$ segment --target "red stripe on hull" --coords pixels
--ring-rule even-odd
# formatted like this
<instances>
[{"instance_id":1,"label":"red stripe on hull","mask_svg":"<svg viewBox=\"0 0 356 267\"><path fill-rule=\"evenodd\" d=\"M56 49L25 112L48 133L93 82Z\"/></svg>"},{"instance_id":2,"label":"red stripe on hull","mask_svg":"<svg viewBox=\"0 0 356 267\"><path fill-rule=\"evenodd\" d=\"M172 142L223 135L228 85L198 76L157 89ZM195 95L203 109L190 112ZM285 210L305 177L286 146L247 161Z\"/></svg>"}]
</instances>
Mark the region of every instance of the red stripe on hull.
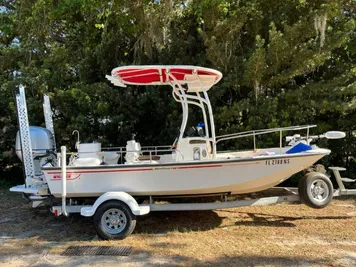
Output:
<instances>
[{"instance_id":1,"label":"red stripe on hull","mask_svg":"<svg viewBox=\"0 0 356 267\"><path fill-rule=\"evenodd\" d=\"M200 166L198 165L194 166L190 166L174 167L176 166L159 167L159 165L158 164L156 168L146 168L126 169L122 169L116 170L118 169L110 170L92 170L84 171L86 170L80 171L81 170L75 171L69 171L66 173L70 174L74 174L95 173L103 173L124 172L145 171L159 170L180 169L187 169L206 168L210 168L223 167L224 165L222 164L216 164L214 165L206 165ZM251 163L247 163L227 164L225 166L245 165L258 164L261 162L255 162ZM61 174L61 172L59 171L50 171L46 174Z\"/></svg>"},{"instance_id":2,"label":"red stripe on hull","mask_svg":"<svg viewBox=\"0 0 356 267\"><path fill-rule=\"evenodd\" d=\"M68 173L81 173L79 174L86 173L96 173L113 172L122 172L139 171L147 171L154 170L151 168L140 168L142 169L137 169L121 170L104 170L88 171L68 171ZM48 174L59 174L62 172L48 172Z\"/></svg>"}]
</instances>

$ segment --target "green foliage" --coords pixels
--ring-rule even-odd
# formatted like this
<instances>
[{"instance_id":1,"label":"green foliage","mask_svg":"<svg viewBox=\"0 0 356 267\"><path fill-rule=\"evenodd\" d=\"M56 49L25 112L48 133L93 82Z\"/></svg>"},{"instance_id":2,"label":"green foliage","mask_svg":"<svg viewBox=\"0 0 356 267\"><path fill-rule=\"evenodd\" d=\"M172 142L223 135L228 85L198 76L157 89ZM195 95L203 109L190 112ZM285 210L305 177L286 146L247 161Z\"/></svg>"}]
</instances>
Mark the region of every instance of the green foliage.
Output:
<instances>
[{"instance_id":1,"label":"green foliage","mask_svg":"<svg viewBox=\"0 0 356 267\"><path fill-rule=\"evenodd\" d=\"M190 64L216 68L224 74L223 80L209 92L214 111L217 134L297 124L318 124L315 134L330 130L342 130L348 133L346 139L322 144L333 149L333 155L324 159L326 165L340 165L349 168L350 176L356 175L356 141L354 136L356 121L356 38L355 23L356 13L352 1L344 0L323 1L279 0L264 1L260 0L224 1L218 0L164 1L142 0L138 1L54 0L21 1L3 0L0 9L0 130L2 134L0 141L0 162L3 169L18 165L13 149L17 125L14 91L19 83L25 84L31 125L43 125L42 94L49 93L54 113L54 121L58 145L69 143L74 148L75 139L71 134L74 129L80 130L83 141L97 140L106 145L124 145L134 132L143 145L172 143L181 119L179 105L172 100L170 88L154 88L130 87L126 89L114 88L104 77L116 66L135 64ZM251 145L251 141L242 140L223 143L220 149L235 148L244 149ZM260 147L271 145L278 137L271 136L257 140ZM194 123L202 119L195 111L190 121Z\"/></svg>"}]
</instances>

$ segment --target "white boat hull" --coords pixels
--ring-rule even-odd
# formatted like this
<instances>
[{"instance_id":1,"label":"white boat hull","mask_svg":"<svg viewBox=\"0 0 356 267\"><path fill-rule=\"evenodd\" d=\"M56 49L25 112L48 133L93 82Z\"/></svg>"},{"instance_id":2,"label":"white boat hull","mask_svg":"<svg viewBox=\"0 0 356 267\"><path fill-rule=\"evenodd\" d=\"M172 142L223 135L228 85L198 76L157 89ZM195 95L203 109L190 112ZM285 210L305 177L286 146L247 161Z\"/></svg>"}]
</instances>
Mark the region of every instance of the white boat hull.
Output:
<instances>
[{"instance_id":1,"label":"white boat hull","mask_svg":"<svg viewBox=\"0 0 356 267\"><path fill-rule=\"evenodd\" d=\"M97 197L106 192L122 191L134 196L181 195L198 195L230 192L236 194L255 192L270 188L280 183L299 171L305 169L330 152L329 149L313 153L302 153L279 156L263 156L254 158L213 161L198 161L179 163L104 166L88 167L67 167L67 197ZM62 191L61 172L60 168L43 168L42 170L52 195L60 198Z\"/></svg>"}]
</instances>

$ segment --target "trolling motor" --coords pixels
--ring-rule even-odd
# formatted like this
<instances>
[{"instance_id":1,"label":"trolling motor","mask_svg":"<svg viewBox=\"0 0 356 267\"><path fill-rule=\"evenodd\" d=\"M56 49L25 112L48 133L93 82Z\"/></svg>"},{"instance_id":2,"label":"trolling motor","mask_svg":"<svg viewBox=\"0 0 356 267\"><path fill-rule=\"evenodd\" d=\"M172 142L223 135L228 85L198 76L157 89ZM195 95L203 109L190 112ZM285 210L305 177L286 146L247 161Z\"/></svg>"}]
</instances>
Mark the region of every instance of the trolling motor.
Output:
<instances>
[{"instance_id":1,"label":"trolling motor","mask_svg":"<svg viewBox=\"0 0 356 267\"><path fill-rule=\"evenodd\" d=\"M323 138L330 139L341 139L345 137L346 135L346 133L341 131L329 131L321 135L317 135L303 136L299 135L301 134L296 134L292 136L286 136L286 142L288 142L288 145L292 146L299 142L301 142L305 144L310 145L311 142L315 140Z\"/></svg>"}]
</instances>

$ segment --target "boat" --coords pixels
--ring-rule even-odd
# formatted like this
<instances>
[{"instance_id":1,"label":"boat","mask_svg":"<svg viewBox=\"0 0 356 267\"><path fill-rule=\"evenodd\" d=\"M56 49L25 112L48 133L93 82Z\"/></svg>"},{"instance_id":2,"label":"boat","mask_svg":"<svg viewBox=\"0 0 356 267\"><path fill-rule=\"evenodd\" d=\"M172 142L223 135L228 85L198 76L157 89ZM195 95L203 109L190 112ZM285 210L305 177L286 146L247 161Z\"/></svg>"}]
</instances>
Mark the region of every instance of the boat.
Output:
<instances>
[{"instance_id":1,"label":"boat","mask_svg":"<svg viewBox=\"0 0 356 267\"><path fill-rule=\"evenodd\" d=\"M177 137L171 145L150 147L144 146L137 142L134 135L127 142L125 147L103 148L101 143L81 143L79 131L74 130L72 134L77 134L76 151L68 153L65 145L57 152L52 114L49 97L45 94L43 107L46 127L29 126L24 87L20 85L16 96L19 130L16 139L16 153L23 162L25 183L11 188L10 191L22 193L37 208L43 201L49 200L52 213L56 216L79 213L83 216L92 217L95 228L99 236L104 239L124 239L134 231L137 216L147 214L152 211L204 210L299 201L313 208L322 208L328 205L334 196L356 194L356 190L345 189L343 182L350 182L349 178L342 178L339 173L344 168L332 167L339 189L335 190L331 181L323 172L309 172L300 179L298 188L286 188L291 195L244 200L228 201L227 197L232 194L242 194L256 192L271 188L286 180L294 174L312 165L332 151L310 144L319 138L336 139L346 137L344 132L332 131L319 135L310 135L310 129L317 125L307 125L268 129L262 129L216 136L212 106L207 92L222 79L222 74L217 70L194 66L125 66L116 68L106 78L117 87L144 85L161 86L172 89L172 97L182 106L182 121ZM247 137L251 142L251 150L222 151L218 150L218 145L225 141ZM269 134L279 135L279 145L271 148L259 148L256 137ZM188 127L189 105L197 106L201 109L202 119L197 125ZM221 196L222 201L190 203L183 201L188 197ZM177 198L181 203L154 202L153 198ZM295 135L287 135L296 131Z\"/></svg>"},{"instance_id":2,"label":"boat","mask_svg":"<svg viewBox=\"0 0 356 267\"><path fill-rule=\"evenodd\" d=\"M123 191L134 197L143 196L195 196L217 194L241 194L261 191L275 186L284 181L294 174L312 165L332 151L309 144L312 139L308 131L316 125L310 125L258 130L219 136L215 135L215 127L212 107L207 92L223 78L219 71L208 68L193 66L150 66L127 66L115 68L106 78L115 86L122 87L142 85L147 86L164 86L165 90L170 87L172 91L172 97L182 106L182 121L178 136L172 145L156 147L144 147L133 138L127 142L126 147L121 147L114 151L102 151L100 143L80 143L79 136L76 146L78 151L71 153L66 176L67 198L80 198L97 197L108 191ZM62 183L60 153L56 156L54 140L53 121L51 126L41 131L40 127L29 127L32 145L44 147L33 149L41 155L33 165L35 169L28 179L26 188L41 188L41 195L62 196ZM238 138L245 138L250 136L254 143L250 151L218 151L217 147L220 142ZM256 136L275 133L280 133L280 145L275 147L260 149L256 148ZM282 147L282 137L285 132L306 130L306 139ZM198 106L202 112L202 122L195 127L187 127L190 105ZM17 148L20 159L23 146L18 135Z\"/></svg>"}]
</instances>

